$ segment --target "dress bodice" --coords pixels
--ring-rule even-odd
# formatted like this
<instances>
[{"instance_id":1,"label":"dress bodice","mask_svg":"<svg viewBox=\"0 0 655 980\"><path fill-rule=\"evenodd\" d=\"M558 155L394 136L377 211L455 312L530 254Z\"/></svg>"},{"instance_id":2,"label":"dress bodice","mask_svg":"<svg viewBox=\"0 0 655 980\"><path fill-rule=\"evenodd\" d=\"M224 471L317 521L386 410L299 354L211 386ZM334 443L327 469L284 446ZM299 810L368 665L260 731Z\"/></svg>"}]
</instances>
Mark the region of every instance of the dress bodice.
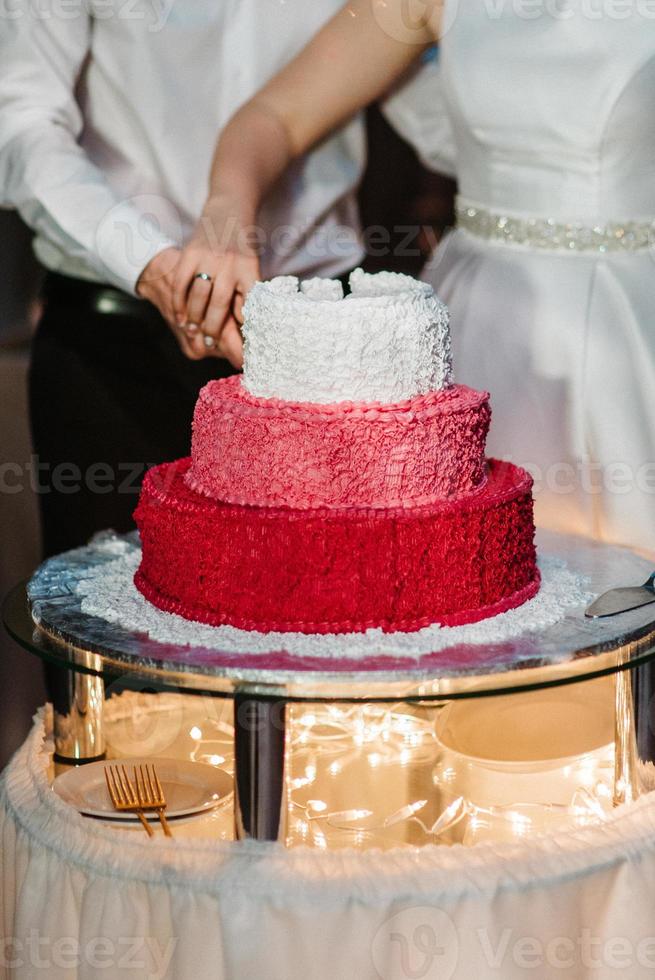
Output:
<instances>
[{"instance_id":1,"label":"dress bodice","mask_svg":"<svg viewBox=\"0 0 655 980\"><path fill-rule=\"evenodd\" d=\"M655 219L655 11L637 0L619 5L603 0L568 0L522 3L517 0L448 0L441 49L441 76L443 96L453 131L460 196L490 209L549 216L561 221L602 222Z\"/></svg>"},{"instance_id":2,"label":"dress bodice","mask_svg":"<svg viewBox=\"0 0 655 980\"><path fill-rule=\"evenodd\" d=\"M651 405L655 379L653 243L655 232L655 8L646 0L445 0L445 24L438 62L422 71L395 99L390 111L427 162L455 173L459 184L458 227L444 236L423 274L451 310L454 376L474 388L492 392L493 415L487 450L533 472L537 524L655 550L655 422Z\"/></svg>"}]
</instances>

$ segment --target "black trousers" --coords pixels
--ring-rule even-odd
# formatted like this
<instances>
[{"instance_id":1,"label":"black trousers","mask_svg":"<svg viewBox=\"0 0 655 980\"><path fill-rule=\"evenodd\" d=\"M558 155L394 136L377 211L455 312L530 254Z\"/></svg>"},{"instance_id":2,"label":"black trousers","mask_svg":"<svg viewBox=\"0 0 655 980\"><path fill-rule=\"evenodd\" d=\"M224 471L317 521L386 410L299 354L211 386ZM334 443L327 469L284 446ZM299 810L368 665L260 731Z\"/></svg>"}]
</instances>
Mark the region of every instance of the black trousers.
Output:
<instances>
[{"instance_id":1,"label":"black trousers","mask_svg":"<svg viewBox=\"0 0 655 980\"><path fill-rule=\"evenodd\" d=\"M200 388L211 379L235 373L228 361L210 358L194 363L183 356L169 328L152 305L112 289L49 273L44 283L44 311L33 342L29 384L30 411L34 453L30 475L39 497L44 557L87 543L92 534L107 527L123 533L135 527L132 517L144 471L153 464L189 455L193 410Z\"/></svg>"}]
</instances>

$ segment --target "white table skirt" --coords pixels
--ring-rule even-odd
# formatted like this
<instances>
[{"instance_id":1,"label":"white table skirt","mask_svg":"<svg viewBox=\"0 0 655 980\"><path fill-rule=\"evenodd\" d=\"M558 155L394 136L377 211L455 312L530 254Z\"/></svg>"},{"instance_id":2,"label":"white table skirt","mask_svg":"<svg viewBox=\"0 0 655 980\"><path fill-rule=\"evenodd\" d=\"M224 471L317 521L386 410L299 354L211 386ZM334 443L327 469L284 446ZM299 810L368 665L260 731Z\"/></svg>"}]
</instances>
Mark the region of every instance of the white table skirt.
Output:
<instances>
[{"instance_id":1,"label":"white table skirt","mask_svg":"<svg viewBox=\"0 0 655 980\"><path fill-rule=\"evenodd\" d=\"M4 772L0 786L0 832L2 843L2 887L0 893L0 976L23 979L168 978L172 980L375 980L513 978L655 977L655 798L652 793L600 825L522 843L389 850L385 852L322 851L216 840L146 838L82 818L50 790L47 713L39 713L30 736Z\"/></svg>"}]
</instances>

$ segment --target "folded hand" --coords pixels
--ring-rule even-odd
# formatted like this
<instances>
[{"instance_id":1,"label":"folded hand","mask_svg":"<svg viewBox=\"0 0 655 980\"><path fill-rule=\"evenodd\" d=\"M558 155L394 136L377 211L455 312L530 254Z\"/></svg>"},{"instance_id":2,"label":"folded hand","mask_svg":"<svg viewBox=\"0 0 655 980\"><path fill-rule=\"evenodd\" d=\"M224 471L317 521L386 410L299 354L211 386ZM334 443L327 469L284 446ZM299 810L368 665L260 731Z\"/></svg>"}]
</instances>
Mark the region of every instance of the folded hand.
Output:
<instances>
[{"instance_id":1,"label":"folded hand","mask_svg":"<svg viewBox=\"0 0 655 980\"><path fill-rule=\"evenodd\" d=\"M200 336L205 354L225 357L236 367L242 367L243 343L240 328L243 321L242 308L247 292L260 275L257 257L233 251L217 252L195 236L184 250L175 272L172 297L173 308L177 324L185 329L188 336Z\"/></svg>"},{"instance_id":2,"label":"folded hand","mask_svg":"<svg viewBox=\"0 0 655 980\"><path fill-rule=\"evenodd\" d=\"M144 269L137 284L137 294L152 303L158 310L173 333L184 355L190 359L197 360L207 355L208 351L204 344L200 331L191 332L181 329L177 322L173 304L173 290L176 273L182 254L179 249L171 247L160 251Z\"/></svg>"},{"instance_id":3,"label":"folded hand","mask_svg":"<svg viewBox=\"0 0 655 980\"><path fill-rule=\"evenodd\" d=\"M156 306L173 330L185 356L195 360L210 356L227 358L236 368L241 368L243 361L243 341L240 329L243 319L242 308L247 293L259 276L259 262L255 253L232 245L234 234L225 247L220 246L222 230L228 225L223 213L207 208L192 238L182 251L171 248L160 252L144 270L138 283L138 293Z\"/></svg>"}]
</instances>

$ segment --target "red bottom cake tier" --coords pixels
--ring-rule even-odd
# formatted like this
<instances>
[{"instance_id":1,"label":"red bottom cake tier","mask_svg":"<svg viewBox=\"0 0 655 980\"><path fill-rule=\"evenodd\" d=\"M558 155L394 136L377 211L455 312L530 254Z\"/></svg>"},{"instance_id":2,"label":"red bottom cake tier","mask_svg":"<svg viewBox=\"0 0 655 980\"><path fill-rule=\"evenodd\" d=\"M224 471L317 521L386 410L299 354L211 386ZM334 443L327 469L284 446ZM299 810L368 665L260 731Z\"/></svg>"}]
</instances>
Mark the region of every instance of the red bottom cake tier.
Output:
<instances>
[{"instance_id":1,"label":"red bottom cake tier","mask_svg":"<svg viewBox=\"0 0 655 980\"><path fill-rule=\"evenodd\" d=\"M510 463L490 461L488 481L481 491L459 500L412 508L300 509L235 505L211 500L190 489L183 478L191 462L186 459L152 468L146 476L135 516L142 539L142 560L134 580L141 593L158 608L203 623L266 632L338 633L359 632L378 627L387 632L413 631L435 623L457 625L477 621L518 606L536 594L540 585L536 560L530 476Z\"/></svg>"}]
</instances>

